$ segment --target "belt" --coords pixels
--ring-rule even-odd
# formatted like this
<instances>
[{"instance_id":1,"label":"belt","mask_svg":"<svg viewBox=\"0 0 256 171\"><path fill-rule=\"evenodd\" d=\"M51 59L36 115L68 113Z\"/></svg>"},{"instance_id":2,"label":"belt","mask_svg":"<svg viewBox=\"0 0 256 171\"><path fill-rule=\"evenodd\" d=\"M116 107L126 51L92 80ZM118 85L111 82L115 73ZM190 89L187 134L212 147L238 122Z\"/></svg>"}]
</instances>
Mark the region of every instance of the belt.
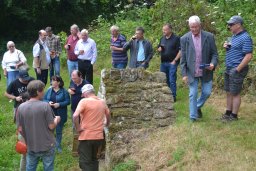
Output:
<instances>
[{"instance_id":1,"label":"belt","mask_svg":"<svg viewBox=\"0 0 256 171\"><path fill-rule=\"evenodd\" d=\"M88 62L92 62L90 60L82 59L78 59L78 61Z\"/></svg>"}]
</instances>

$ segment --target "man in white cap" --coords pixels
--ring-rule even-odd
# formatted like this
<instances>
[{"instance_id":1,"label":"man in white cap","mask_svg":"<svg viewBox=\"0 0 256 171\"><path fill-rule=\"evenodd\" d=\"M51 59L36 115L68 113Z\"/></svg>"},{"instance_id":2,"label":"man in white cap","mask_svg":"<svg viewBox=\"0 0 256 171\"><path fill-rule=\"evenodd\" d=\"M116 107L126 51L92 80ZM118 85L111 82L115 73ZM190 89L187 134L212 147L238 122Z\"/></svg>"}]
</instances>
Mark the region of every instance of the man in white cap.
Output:
<instances>
[{"instance_id":1,"label":"man in white cap","mask_svg":"<svg viewBox=\"0 0 256 171\"><path fill-rule=\"evenodd\" d=\"M80 143L78 148L79 156L79 164L80 168L84 171L95 171L99 170L99 164L97 154L100 148L104 141L103 130L104 124L104 120L106 117L107 125L108 127L110 120L110 115L109 110L104 100L96 96L94 88L91 84L87 84L82 87L82 96L85 98L80 101L73 116L73 117L77 132L79 132L79 137L78 139ZM80 117L80 124L79 121L79 115Z\"/></svg>"},{"instance_id":2,"label":"man in white cap","mask_svg":"<svg viewBox=\"0 0 256 171\"><path fill-rule=\"evenodd\" d=\"M251 38L247 31L243 27L243 20L241 16L232 16L227 23L229 29L233 34L230 42L226 42L222 45L226 50L226 68L224 82L224 88L227 94L227 99L226 112L222 115L221 119L224 121L234 121L239 120L237 116L240 106L241 102L241 98L240 93L242 89L243 81L247 74L249 69L248 64L252 58L253 47L253 43Z\"/></svg>"}]
</instances>

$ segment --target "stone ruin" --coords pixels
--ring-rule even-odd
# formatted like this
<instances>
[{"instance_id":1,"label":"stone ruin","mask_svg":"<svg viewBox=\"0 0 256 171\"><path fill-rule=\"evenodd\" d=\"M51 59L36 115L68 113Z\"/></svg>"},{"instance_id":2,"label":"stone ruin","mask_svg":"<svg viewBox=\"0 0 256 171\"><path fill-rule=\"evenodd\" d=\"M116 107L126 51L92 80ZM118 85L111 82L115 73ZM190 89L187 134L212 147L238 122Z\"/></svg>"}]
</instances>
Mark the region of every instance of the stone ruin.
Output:
<instances>
[{"instance_id":1,"label":"stone ruin","mask_svg":"<svg viewBox=\"0 0 256 171\"><path fill-rule=\"evenodd\" d=\"M141 68L136 69L126 69L122 70L112 69L104 69L101 73L101 83L98 94L101 98L105 99L111 112L111 124L109 128L109 133L106 139L107 141L107 145L105 159L106 164L109 166L122 161L125 157L132 153L132 142L139 138L140 139L147 137L150 133L154 132L161 127L165 127L171 125L175 118L175 112L173 108L173 99L169 88L166 83L166 77L164 73L160 72L152 73Z\"/></svg>"}]
</instances>

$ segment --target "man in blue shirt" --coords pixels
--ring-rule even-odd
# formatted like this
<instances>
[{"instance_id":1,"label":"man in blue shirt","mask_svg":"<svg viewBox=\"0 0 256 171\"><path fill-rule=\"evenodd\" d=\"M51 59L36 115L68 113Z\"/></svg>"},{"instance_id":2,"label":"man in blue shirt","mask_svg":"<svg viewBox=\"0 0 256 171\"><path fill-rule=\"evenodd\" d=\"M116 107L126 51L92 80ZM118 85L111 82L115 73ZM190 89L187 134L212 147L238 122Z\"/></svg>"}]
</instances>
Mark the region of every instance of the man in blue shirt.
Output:
<instances>
[{"instance_id":1,"label":"man in blue shirt","mask_svg":"<svg viewBox=\"0 0 256 171\"><path fill-rule=\"evenodd\" d=\"M225 42L223 46L226 50L226 64L225 79L224 88L227 94L227 100L226 113L222 115L221 119L224 121L234 121L238 119L237 115L238 113L241 102L241 98L240 93L242 89L243 81L246 76L248 72L248 63L251 61L252 57L253 45L252 40L250 36L247 31L243 27L243 20L241 16L232 16L227 23L230 30L233 34L230 42Z\"/></svg>"},{"instance_id":2,"label":"man in blue shirt","mask_svg":"<svg viewBox=\"0 0 256 171\"><path fill-rule=\"evenodd\" d=\"M137 27L136 30L135 34L131 39L129 42L125 43L123 48L126 52L129 48L130 50L130 56L129 67L131 68L135 68L142 67L146 69L149 65L149 62L153 56L153 50L152 45L148 40L144 39L144 29L141 27Z\"/></svg>"}]
</instances>

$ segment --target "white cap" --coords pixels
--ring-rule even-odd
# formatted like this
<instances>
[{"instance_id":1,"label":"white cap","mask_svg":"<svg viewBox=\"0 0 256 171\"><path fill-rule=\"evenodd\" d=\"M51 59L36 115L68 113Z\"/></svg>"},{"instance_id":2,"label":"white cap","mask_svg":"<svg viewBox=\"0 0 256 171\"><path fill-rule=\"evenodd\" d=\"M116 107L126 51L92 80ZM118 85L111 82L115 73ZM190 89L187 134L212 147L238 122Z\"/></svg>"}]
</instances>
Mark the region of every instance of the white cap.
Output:
<instances>
[{"instance_id":1,"label":"white cap","mask_svg":"<svg viewBox=\"0 0 256 171\"><path fill-rule=\"evenodd\" d=\"M87 84L83 86L81 90L82 90L82 93L90 92L94 92L95 91L93 85L89 84Z\"/></svg>"}]
</instances>

